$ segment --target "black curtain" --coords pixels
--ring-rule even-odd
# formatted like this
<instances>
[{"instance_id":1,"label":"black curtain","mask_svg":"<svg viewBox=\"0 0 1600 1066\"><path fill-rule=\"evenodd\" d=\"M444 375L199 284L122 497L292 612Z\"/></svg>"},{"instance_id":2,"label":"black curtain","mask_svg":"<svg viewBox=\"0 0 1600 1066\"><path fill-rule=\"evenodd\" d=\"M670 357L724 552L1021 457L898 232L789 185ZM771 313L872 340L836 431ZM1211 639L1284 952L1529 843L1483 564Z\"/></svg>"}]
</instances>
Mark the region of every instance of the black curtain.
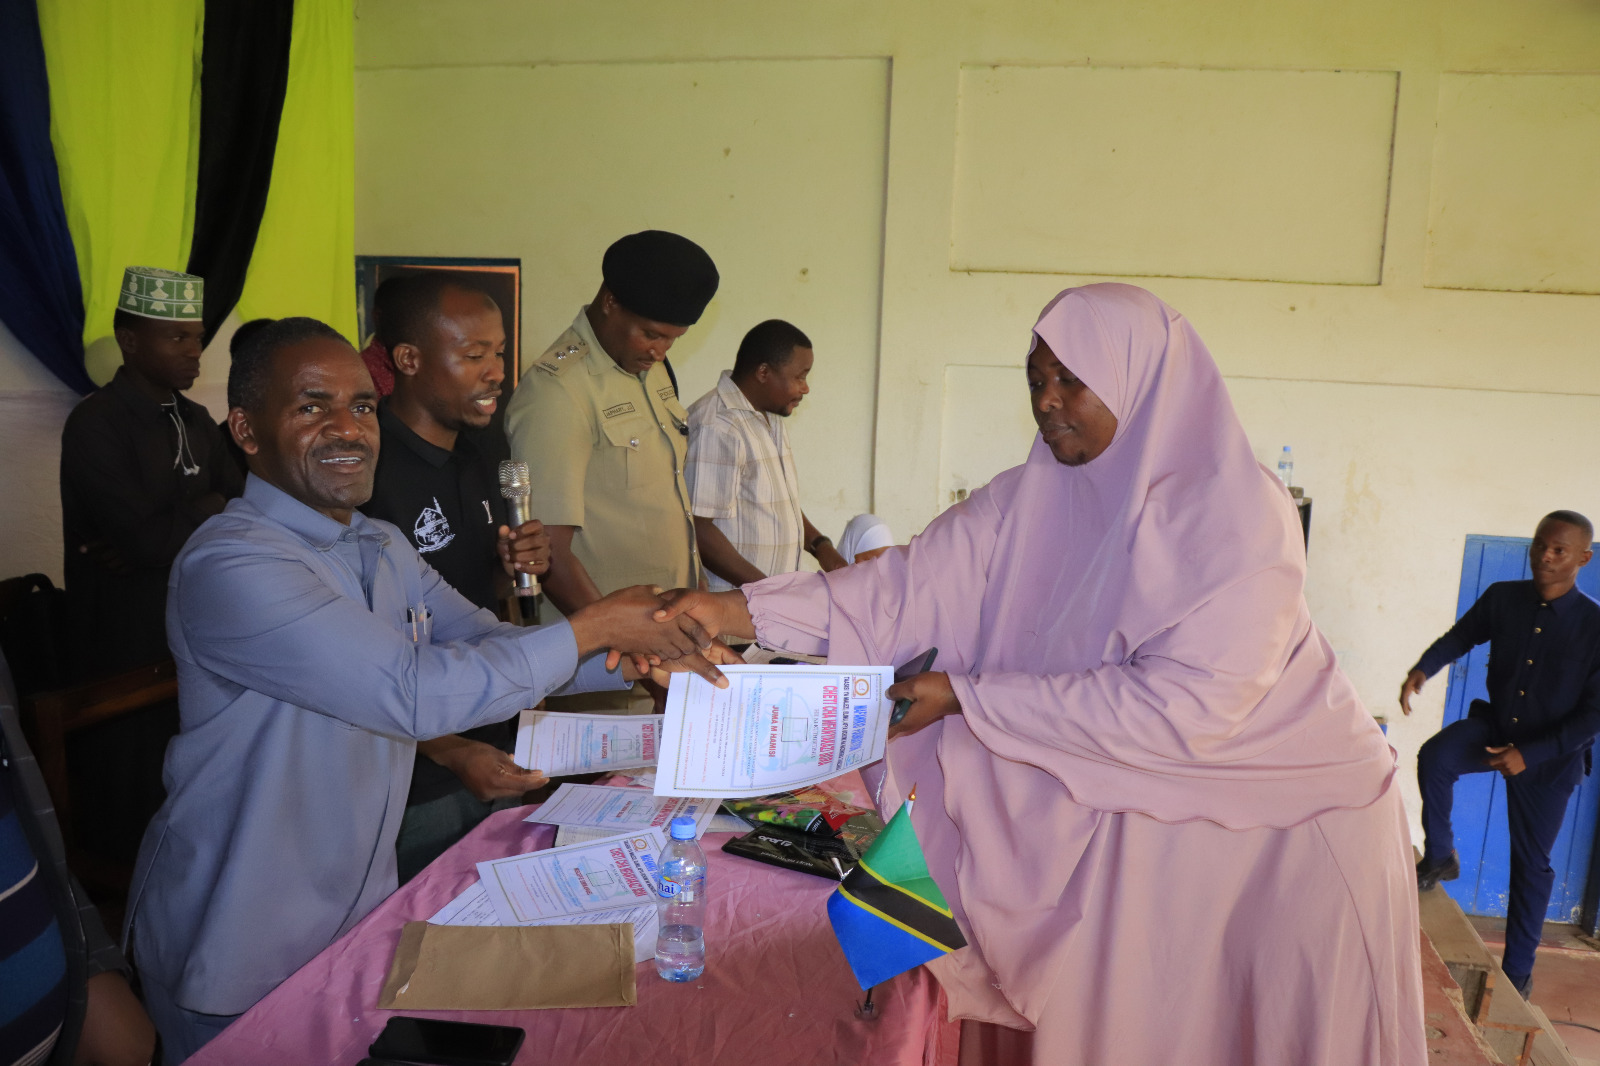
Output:
<instances>
[{"instance_id":1,"label":"black curtain","mask_svg":"<svg viewBox=\"0 0 1600 1066\"><path fill-rule=\"evenodd\" d=\"M85 313L75 250L65 216L57 167L50 136L50 101L43 46L35 0L0 0L0 317L22 345L69 387L82 394L96 388L86 372L82 337Z\"/></svg>"},{"instance_id":2,"label":"black curtain","mask_svg":"<svg viewBox=\"0 0 1600 1066\"><path fill-rule=\"evenodd\" d=\"M194 229L187 271L205 278L205 338L208 343L241 295L268 194L279 124L288 78L294 0L208 0L205 6L201 85L201 122Z\"/></svg>"}]
</instances>

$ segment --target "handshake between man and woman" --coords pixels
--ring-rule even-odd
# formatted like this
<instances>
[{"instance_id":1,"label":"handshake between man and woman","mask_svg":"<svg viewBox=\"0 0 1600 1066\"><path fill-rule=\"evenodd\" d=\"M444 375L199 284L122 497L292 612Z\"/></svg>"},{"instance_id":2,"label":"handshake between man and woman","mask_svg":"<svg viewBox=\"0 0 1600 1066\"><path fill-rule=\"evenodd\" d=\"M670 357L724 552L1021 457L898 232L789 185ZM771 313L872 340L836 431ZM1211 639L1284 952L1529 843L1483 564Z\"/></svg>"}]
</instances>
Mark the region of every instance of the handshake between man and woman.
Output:
<instances>
[{"instance_id":1,"label":"handshake between man and woman","mask_svg":"<svg viewBox=\"0 0 1600 1066\"><path fill-rule=\"evenodd\" d=\"M739 610L745 600L741 592L713 593L684 589L664 591L658 587L639 585L620 589L578 610L569 619L581 658L601 649L608 649L607 669L615 669L620 662L629 681L646 678L664 687L669 683L671 672L694 672L723 689L728 682L717 666L743 662L739 654L716 638L726 635L736 639L754 639L747 610Z\"/></svg>"}]
</instances>

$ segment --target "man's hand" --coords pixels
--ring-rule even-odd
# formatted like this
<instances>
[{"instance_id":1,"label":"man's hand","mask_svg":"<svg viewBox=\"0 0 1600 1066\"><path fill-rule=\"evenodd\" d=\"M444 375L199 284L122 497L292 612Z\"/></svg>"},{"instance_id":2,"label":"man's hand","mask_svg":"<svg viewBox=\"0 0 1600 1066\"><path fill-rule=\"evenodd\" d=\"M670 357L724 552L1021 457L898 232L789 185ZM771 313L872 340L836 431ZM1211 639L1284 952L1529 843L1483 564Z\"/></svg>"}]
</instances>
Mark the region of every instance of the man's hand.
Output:
<instances>
[{"instance_id":1,"label":"man's hand","mask_svg":"<svg viewBox=\"0 0 1600 1066\"><path fill-rule=\"evenodd\" d=\"M94 541L78 546L79 553L88 557L91 562L115 576L126 576L132 573L133 569L119 549L107 541Z\"/></svg>"},{"instance_id":2,"label":"man's hand","mask_svg":"<svg viewBox=\"0 0 1600 1066\"><path fill-rule=\"evenodd\" d=\"M740 640L755 640L755 629L744 594L738 590L714 593L701 590L678 589L669 591L661 596L664 606L654 614L658 621L690 618L712 637L725 636Z\"/></svg>"},{"instance_id":3,"label":"man's hand","mask_svg":"<svg viewBox=\"0 0 1600 1066\"><path fill-rule=\"evenodd\" d=\"M1399 701L1404 714L1408 716L1412 713L1410 703L1410 697L1420 692L1427 678L1425 674L1419 669L1414 669L1407 676L1400 690Z\"/></svg>"},{"instance_id":4,"label":"man's hand","mask_svg":"<svg viewBox=\"0 0 1600 1066\"><path fill-rule=\"evenodd\" d=\"M525 770L517 765L508 754L489 744L459 736L449 736L419 743L418 748L428 758L451 771L477 800L487 803L502 798L516 797L548 784L548 777L538 770Z\"/></svg>"},{"instance_id":5,"label":"man's hand","mask_svg":"<svg viewBox=\"0 0 1600 1066\"><path fill-rule=\"evenodd\" d=\"M736 587L750 582L762 580L766 575L742 556L717 526L713 519L696 515L693 520L698 548L703 567ZM702 572L702 587L705 580Z\"/></svg>"},{"instance_id":6,"label":"man's hand","mask_svg":"<svg viewBox=\"0 0 1600 1066\"><path fill-rule=\"evenodd\" d=\"M699 653L712 643L712 636L693 618L687 615L670 619L658 618L663 602L658 590L648 586L633 586L613 593L585 607L570 617L580 657L599 648L610 648L607 666L614 669L622 656L646 656L669 662L687 657L684 665L722 687L726 687L726 681L718 670Z\"/></svg>"},{"instance_id":7,"label":"man's hand","mask_svg":"<svg viewBox=\"0 0 1600 1066\"><path fill-rule=\"evenodd\" d=\"M87 1008L74 1062L80 1066L148 1066L154 1056L156 1032L146 1012L121 973L107 970L89 977L87 983Z\"/></svg>"},{"instance_id":8,"label":"man's hand","mask_svg":"<svg viewBox=\"0 0 1600 1066\"><path fill-rule=\"evenodd\" d=\"M1508 779L1521 773L1527 768L1524 758L1514 745L1506 745L1497 747L1492 746L1485 749L1492 756L1487 760L1487 765Z\"/></svg>"},{"instance_id":9,"label":"man's hand","mask_svg":"<svg viewBox=\"0 0 1600 1066\"><path fill-rule=\"evenodd\" d=\"M622 656L613 651L608 656L608 669L613 658L620 660L622 677L630 683L652 678L654 669L661 667L661 661L658 657L636 655Z\"/></svg>"},{"instance_id":10,"label":"man's hand","mask_svg":"<svg viewBox=\"0 0 1600 1066\"><path fill-rule=\"evenodd\" d=\"M884 694L892 701L909 697L913 702L905 717L897 724L891 726L887 739L915 733L948 715L962 713L962 709L945 672L932 671L919 674L909 680L893 684Z\"/></svg>"},{"instance_id":11,"label":"man's hand","mask_svg":"<svg viewBox=\"0 0 1600 1066\"><path fill-rule=\"evenodd\" d=\"M518 572L536 575L545 574L550 569L551 553L551 537L539 520L530 520L513 530L507 526L501 525L498 531L499 539L497 548L503 567L508 575L514 577Z\"/></svg>"},{"instance_id":12,"label":"man's hand","mask_svg":"<svg viewBox=\"0 0 1600 1066\"><path fill-rule=\"evenodd\" d=\"M551 569L541 583L545 596L566 617L571 618L582 608L602 598L600 592L581 561L572 551L572 542L578 527L567 525L553 525L545 528L551 538Z\"/></svg>"},{"instance_id":13,"label":"man's hand","mask_svg":"<svg viewBox=\"0 0 1600 1066\"><path fill-rule=\"evenodd\" d=\"M802 533L805 550L814 557L822 571L829 572L840 569L849 565L833 544L832 540L819 532L807 516L802 511Z\"/></svg>"},{"instance_id":14,"label":"man's hand","mask_svg":"<svg viewBox=\"0 0 1600 1066\"><path fill-rule=\"evenodd\" d=\"M719 641L715 641L697 656L690 656L664 663L659 661L645 663L635 658L633 664L635 671L643 669L650 680L664 689L669 687L671 674L687 672L705 673L698 666L696 660L703 660L707 666L741 665L745 662L738 653Z\"/></svg>"},{"instance_id":15,"label":"man's hand","mask_svg":"<svg viewBox=\"0 0 1600 1066\"><path fill-rule=\"evenodd\" d=\"M821 570L825 572L829 572L844 568L849 565L843 557L837 550L831 541L824 541L818 548L814 556Z\"/></svg>"}]
</instances>

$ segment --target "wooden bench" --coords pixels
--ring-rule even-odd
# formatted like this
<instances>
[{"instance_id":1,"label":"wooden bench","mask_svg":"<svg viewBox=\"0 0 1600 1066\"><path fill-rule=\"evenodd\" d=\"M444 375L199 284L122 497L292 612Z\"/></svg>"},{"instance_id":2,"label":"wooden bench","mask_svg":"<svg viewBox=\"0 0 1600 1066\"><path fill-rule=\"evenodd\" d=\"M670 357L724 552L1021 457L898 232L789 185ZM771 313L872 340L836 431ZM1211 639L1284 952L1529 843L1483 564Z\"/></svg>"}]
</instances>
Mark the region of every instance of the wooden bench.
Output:
<instances>
[{"instance_id":1,"label":"wooden bench","mask_svg":"<svg viewBox=\"0 0 1600 1066\"><path fill-rule=\"evenodd\" d=\"M74 732L177 698L176 664L168 660L81 685L29 694L20 699L21 720L57 812L67 847L69 865L96 898L125 896L133 870L130 865L84 849L75 829L67 761L68 739Z\"/></svg>"}]
</instances>

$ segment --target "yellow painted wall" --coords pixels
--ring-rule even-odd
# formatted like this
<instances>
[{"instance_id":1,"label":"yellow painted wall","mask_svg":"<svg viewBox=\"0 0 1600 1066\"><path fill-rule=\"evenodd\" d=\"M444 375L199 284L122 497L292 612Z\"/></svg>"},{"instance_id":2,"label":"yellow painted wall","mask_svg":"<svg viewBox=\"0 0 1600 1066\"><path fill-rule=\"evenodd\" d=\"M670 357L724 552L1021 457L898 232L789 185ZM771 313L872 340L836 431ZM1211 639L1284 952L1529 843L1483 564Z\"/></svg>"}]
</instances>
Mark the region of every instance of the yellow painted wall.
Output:
<instances>
[{"instance_id":1,"label":"yellow painted wall","mask_svg":"<svg viewBox=\"0 0 1600 1066\"><path fill-rule=\"evenodd\" d=\"M817 390L793 423L806 508L827 526L869 502L903 537L933 516L956 488L1021 459L1027 436L1020 368L1033 315L1058 289L1119 269L1188 314L1213 349L1261 457L1293 443L1301 481L1317 500L1308 599L1372 710L1389 711L1406 667L1452 621L1463 539L1469 533L1527 535L1540 512L1564 506L1600 513L1590 442L1600 424L1600 296L1600 129L1600 8L1573 0L1277 2L814 0L803 3L358 0L357 9L357 251L522 256L530 278L524 310L531 340L557 330L596 286L598 253L611 236L646 225L676 226L702 239L724 267L724 284L706 324L681 343L686 394L708 386L745 326L766 315L792 317L818 339ZM1418 717L1391 727L1415 811L1410 761L1441 715L1443 679L1428 688Z\"/></svg>"}]
</instances>

